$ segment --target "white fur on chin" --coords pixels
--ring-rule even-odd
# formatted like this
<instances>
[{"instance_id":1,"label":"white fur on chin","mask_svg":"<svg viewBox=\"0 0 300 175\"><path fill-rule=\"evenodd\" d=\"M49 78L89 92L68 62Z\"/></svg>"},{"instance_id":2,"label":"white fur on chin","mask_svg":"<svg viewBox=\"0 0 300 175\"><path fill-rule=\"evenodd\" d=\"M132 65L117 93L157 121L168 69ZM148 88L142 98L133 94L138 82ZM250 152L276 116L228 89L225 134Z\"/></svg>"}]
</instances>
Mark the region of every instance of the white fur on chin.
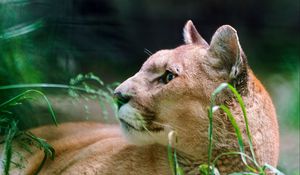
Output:
<instances>
[{"instance_id":1,"label":"white fur on chin","mask_svg":"<svg viewBox=\"0 0 300 175\"><path fill-rule=\"evenodd\" d=\"M146 122L144 121L143 117L137 109L133 107L129 104L124 104L120 109L118 115L119 113L118 119L123 120L133 126L135 129L129 127L125 124L121 122L121 125L122 133L129 142L138 145L145 145L157 143L165 143L167 139L166 135L164 131L158 132L152 132L145 130L144 126L145 126Z\"/></svg>"}]
</instances>

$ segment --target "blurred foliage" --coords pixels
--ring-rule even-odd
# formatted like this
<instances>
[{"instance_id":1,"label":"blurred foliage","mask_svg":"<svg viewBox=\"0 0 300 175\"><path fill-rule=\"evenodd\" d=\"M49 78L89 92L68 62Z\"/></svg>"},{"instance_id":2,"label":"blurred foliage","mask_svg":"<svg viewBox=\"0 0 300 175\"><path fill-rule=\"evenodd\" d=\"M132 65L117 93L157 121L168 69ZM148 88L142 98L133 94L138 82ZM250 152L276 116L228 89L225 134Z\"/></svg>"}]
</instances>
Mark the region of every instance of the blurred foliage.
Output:
<instances>
[{"instance_id":1,"label":"blurred foliage","mask_svg":"<svg viewBox=\"0 0 300 175\"><path fill-rule=\"evenodd\" d=\"M66 0L62 2L58 0L6 0L1 2L0 16L1 22L0 33L1 46L6 45L2 53L20 55L18 61L23 66L33 67L31 69L26 67L28 72L34 71L34 75L25 73L18 77L18 83L21 78L29 82L38 77L43 80L64 81L81 72L92 72L106 74L107 79L116 78L123 78L120 73L127 76L136 71L147 56L144 52L144 48L154 52L163 48L173 48L182 43L182 28L187 19L192 19L203 37L209 41L213 33L220 25L229 24L235 27L239 33L240 39L252 67L259 72L263 70L276 72L283 61L288 59L292 64L297 63L299 47L299 2L290 0L286 1L277 0L257 2L249 1L238 2L230 1L185 1L173 0L166 1L134 0L129 2L118 0L109 1L105 0L100 1L92 0ZM124 66L124 70L114 69L120 65ZM11 56L2 54L1 56L6 58ZM2 72L7 69L3 65ZM272 66L267 65L272 60ZM18 72L22 73L19 67ZM129 69L127 65L132 65Z\"/></svg>"},{"instance_id":2,"label":"blurred foliage","mask_svg":"<svg viewBox=\"0 0 300 175\"><path fill-rule=\"evenodd\" d=\"M250 66L266 86L274 100L282 127L299 129L299 89L300 11L300 1L286 0L244 1L192 0L188 1L174 0L161 1L157 0L133 0L129 1L113 0L1 0L0 8L0 85L24 83L38 83L42 82L55 83L66 83L72 77L80 73L93 72L103 78L105 82L121 81L136 72L148 56L144 51L146 49L153 53L158 50L165 48L174 48L182 43L182 27L188 19L193 20L201 35L209 42L212 35L217 28L224 24L228 24L237 29L241 44L248 58ZM14 91L0 92L2 102L19 93Z\"/></svg>"},{"instance_id":3,"label":"blurred foliage","mask_svg":"<svg viewBox=\"0 0 300 175\"><path fill-rule=\"evenodd\" d=\"M274 103L277 109L277 113L281 124L281 129L295 129L299 130L300 126L299 121L300 101L299 103L300 97L299 81L300 71L300 63L295 61L295 63L291 62L287 62L283 61L282 65L278 65L279 71L268 76L266 79L265 83L273 97Z\"/></svg>"}]
</instances>

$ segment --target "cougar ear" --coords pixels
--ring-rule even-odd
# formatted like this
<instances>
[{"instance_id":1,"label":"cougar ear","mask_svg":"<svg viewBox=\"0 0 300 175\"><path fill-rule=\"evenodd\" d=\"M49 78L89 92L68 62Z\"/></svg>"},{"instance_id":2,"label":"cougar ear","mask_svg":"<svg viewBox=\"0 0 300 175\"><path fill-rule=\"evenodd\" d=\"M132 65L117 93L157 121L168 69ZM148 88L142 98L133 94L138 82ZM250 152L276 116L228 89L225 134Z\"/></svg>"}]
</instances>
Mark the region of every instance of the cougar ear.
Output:
<instances>
[{"instance_id":1,"label":"cougar ear","mask_svg":"<svg viewBox=\"0 0 300 175\"><path fill-rule=\"evenodd\" d=\"M225 68L229 74L229 78L231 79L235 79L244 70L246 62L246 60L243 60L243 52L241 49L238 37L236 30L232 27L228 25L224 25L219 28L215 33L212 38L210 45L209 52L212 56L212 57L216 59L213 63L214 64L213 66L221 69Z\"/></svg>"},{"instance_id":2,"label":"cougar ear","mask_svg":"<svg viewBox=\"0 0 300 175\"><path fill-rule=\"evenodd\" d=\"M201 36L198 32L193 23L190 19L185 25L185 26L183 30L184 42L187 44L199 44L204 46L206 47L210 46L208 44Z\"/></svg>"}]
</instances>

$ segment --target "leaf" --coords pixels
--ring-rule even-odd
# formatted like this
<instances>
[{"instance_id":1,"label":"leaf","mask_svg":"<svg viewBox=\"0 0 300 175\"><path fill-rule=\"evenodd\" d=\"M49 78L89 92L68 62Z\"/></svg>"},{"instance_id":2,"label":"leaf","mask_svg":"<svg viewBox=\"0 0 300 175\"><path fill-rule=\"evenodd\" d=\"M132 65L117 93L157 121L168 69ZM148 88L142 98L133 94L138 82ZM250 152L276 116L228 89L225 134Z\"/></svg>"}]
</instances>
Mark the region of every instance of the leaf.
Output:
<instances>
[{"instance_id":1,"label":"leaf","mask_svg":"<svg viewBox=\"0 0 300 175\"><path fill-rule=\"evenodd\" d=\"M265 164L263 167L264 171L266 169L272 170L270 171L274 173L277 175L284 175L284 173L283 173L274 167L268 164Z\"/></svg>"},{"instance_id":2,"label":"leaf","mask_svg":"<svg viewBox=\"0 0 300 175\"><path fill-rule=\"evenodd\" d=\"M87 79L89 79L93 80L97 82L102 86L104 85L103 81L98 77L96 76L92 73L88 73L86 76Z\"/></svg>"},{"instance_id":3,"label":"leaf","mask_svg":"<svg viewBox=\"0 0 300 175\"><path fill-rule=\"evenodd\" d=\"M228 174L230 175L258 175L260 174L249 172L237 172L233 173Z\"/></svg>"},{"instance_id":4,"label":"leaf","mask_svg":"<svg viewBox=\"0 0 300 175\"><path fill-rule=\"evenodd\" d=\"M176 174L177 175L184 175L183 169L180 167L178 161L177 156L176 149L174 149L174 153L173 154L175 166L176 168L175 167L176 172L175 170Z\"/></svg>"},{"instance_id":5,"label":"leaf","mask_svg":"<svg viewBox=\"0 0 300 175\"><path fill-rule=\"evenodd\" d=\"M231 123L235 130L236 135L237 137L240 150L242 153L246 153L245 152L243 141L242 135L238 125L237 125L236 121L233 116L229 109L230 108L225 107L227 106L221 105L220 107L227 115ZM242 159L245 164L247 165L247 161L246 161L244 156L242 154Z\"/></svg>"},{"instance_id":6,"label":"leaf","mask_svg":"<svg viewBox=\"0 0 300 175\"><path fill-rule=\"evenodd\" d=\"M176 172L175 167L174 159L173 156L173 152L172 148L170 144L169 143L167 147L168 157L169 163L172 173L172 175L176 175L175 172Z\"/></svg>"},{"instance_id":7,"label":"leaf","mask_svg":"<svg viewBox=\"0 0 300 175\"><path fill-rule=\"evenodd\" d=\"M173 175L184 175L183 169L180 167L178 162L177 157L176 148L175 150L172 146L173 142L176 143L177 141L176 132L174 131L170 131L168 134L168 147L167 145L168 156L169 164L171 168L172 172Z\"/></svg>"},{"instance_id":8,"label":"leaf","mask_svg":"<svg viewBox=\"0 0 300 175\"><path fill-rule=\"evenodd\" d=\"M246 113L245 106L241 97L238 93L234 87L227 83L222 83L221 85L216 88L213 92L211 96L211 102L209 110L208 108L209 126L209 132L208 130L209 138L208 161L208 165L209 167L211 163L212 149L213 133L212 135L213 129L213 121L212 123L213 114L216 110L220 108L226 113L230 120L230 121L234 128L237 136L239 148L242 153L245 153L243 140L241 132L234 118L229 109L225 105L215 106L215 99L217 94L222 92L225 88L229 88L235 95L242 109L246 126L246 129L250 147L254 163L259 170L260 172L261 170L255 159L255 157L253 149L251 136L250 131L248 125L248 121ZM249 169L254 172L256 172L255 168L252 167L248 165L244 155L242 154L241 156L244 163L247 167ZM210 174L211 169L208 169L208 174Z\"/></svg>"},{"instance_id":9,"label":"leaf","mask_svg":"<svg viewBox=\"0 0 300 175\"><path fill-rule=\"evenodd\" d=\"M236 97L239 104L242 110L244 118L246 129L246 131L248 139L250 149L252 156L253 159L256 166L259 167L259 166L256 160L254 151L253 146L251 134L249 127L247 115L245 105L241 96L233 86L229 84L227 84L227 87L233 92Z\"/></svg>"},{"instance_id":10,"label":"leaf","mask_svg":"<svg viewBox=\"0 0 300 175\"><path fill-rule=\"evenodd\" d=\"M214 158L213 165L216 164L216 163L221 157L231 155L239 155L243 156L252 162L254 162L254 160L249 156L244 153L240 152L225 152L227 153L223 153L219 154L215 159Z\"/></svg>"},{"instance_id":11,"label":"leaf","mask_svg":"<svg viewBox=\"0 0 300 175\"><path fill-rule=\"evenodd\" d=\"M77 99L78 99L80 95L78 91L85 93L89 95L86 100L95 99L99 99L99 101L110 104L113 110L116 114L117 107L112 96L113 92L112 86L101 87L105 89L101 89L95 88L86 82L83 81L87 80L91 80L96 81L99 85L103 86L102 80L91 73L90 74L84 75L80 74L75 78L70 80L71 85L57 84L49 84L45 83L37 84L21 84L4 86L0 86L0 90L23 88L59 88L68 90L69 94ZM12 113L7 109L13 105L20 105L25 100L35 100L34 95L38 95L43 98L46 102L53 121L57 125L56 117L54 111L50 102L46 95L40 91L32 89L30 89L6 101L0 105L0 132L7 131L11 131L12 133L11 127L6 125L13 121L17 121L17 118L14 118ZM55 155L55 151L51 145L41 138L37 137L30 133L26 132L18 131L14 136L8 137L12 138L10 143L7 137L0 141L1 142L8 144L7 149L7 153L12 153L10 145L13 139L20 135L24 135L28 138L28 142L21 142L21 147L27 151L31 152L30 146L34 145L35 146L44 151L44 157L37 170L35 174L39 172L47 159L48 158L53 159ZM11 161L11 154L8 154L7 159L6 169L9 169L11 163L18 164ZM182 169L178 166L178 162L175 171L179 172L175 175L182 175L183 173ZM104 105L104 112L107 116L107 111L105 112L106 109ZM175 153L172 157L177 155ZM6 171L9 172L9 170Z\"/></svg>"},{"instance_id":12,"label":"leaf","mask_svg":"<svg viewBox=\"0 0 300 175\"><path fill-rule=\"evenodd\" d=\"M4 170L3 170L5 175L9 175L10 164L11 162L13 152L12 151L12 142L15 135L17 134L18 130L17 126L17 122L13 121L14 122L11 122L9 130L8 128L8 133L7 133L5 138L4 153L4 160L1 161L4 163Z\"/></svg>"},{"instance_id":13,"label":"leaf","mask_svg":"<svg viewBox=\"0 0 300 175\"><path fill-rule=\"evenodd\" d=\"M176 166L176 171L177 175L184 175L184 171L183 170L180 166Z\"/></svg>"},{"instance_id":14,"label":"leaf","mask_svg":"<svg viewBox=\"0 0 300 175\"><path fill-rule=\"evenodd\" d=\"M208 167L208 165L207 164L204 164L200 165L198 169L201 175L209 175L208 172L209 172Z\"/></svg>"},{"instance_id":15,"label":"leaf","mask_svg":"<svg viewBox=\"0 0 300 175\"><path fill-rule=\"evenodd\" d=\"M4 102L5 103L0 104L0 109L3 110L12 104L18 104L19 101L22 100L29 98L27 95L35 93L43 97L46 102L50 113L53 121L55 124L56 126L57 124L57 122L55 114L51 104L49 100L45 94L40 91L36 90L28 90L24 92Z\"/></svg>"},{"instance_id":16,"label":"leaf","mask_svg":"<svg viewBox=\"0 0 300 175\"><path fill-rule=\"evenodd\" d=\"M38 174L42 168L45 163L48 157L49 158L53 160L55 156L55 152L54 148L43 139L42 139L38 137L37 137L31 133L29 132L24 132L24 133L28 138L36 143L35 146L37 146L39 148L44 150L44 157L39 166L34 174Z\"/></svg>"},{"instance_id":17,"label":"leaf","mask_svg":"<svg viewBox=\"0 0 300 175\"><path fill-rule=\"evenodd\" d=\"M201 175L220 175L219 171L218 170L218 169L213 166L212 166L209 168L208 164L201 164L198 169ZM212 169L214 170L212 173ZM211 172L210 174L208 173Z\"/></svg>"},{"instance_id":18,"label":"leaf","mask_svg":"<svg viewBox=\"0 0 300 175\"><path fill-rule=\"evenodd\" d=\"M37 143L35 144L38 148L43 149L46 155L52 159L54 159L55 155L55 151L54 148L43 139L35 136L35 135L30 132L24 132L25 135L33 141Z\"/></svg>"},{"instance_id":19,"label":"leaf","mask_svg":"<svg viewBox=\"0 0 300 175\"><path fill-rule=\"evenodd\" d=\"M38 21L31 23L24 23L13 27L7 28L9 29L4 30L2 35L0 35L0 39L8 39L16 37L27 34L28 33L32 32L44 26L44 24L43 20L38 20Z\"/></svg>"}]
</instances>

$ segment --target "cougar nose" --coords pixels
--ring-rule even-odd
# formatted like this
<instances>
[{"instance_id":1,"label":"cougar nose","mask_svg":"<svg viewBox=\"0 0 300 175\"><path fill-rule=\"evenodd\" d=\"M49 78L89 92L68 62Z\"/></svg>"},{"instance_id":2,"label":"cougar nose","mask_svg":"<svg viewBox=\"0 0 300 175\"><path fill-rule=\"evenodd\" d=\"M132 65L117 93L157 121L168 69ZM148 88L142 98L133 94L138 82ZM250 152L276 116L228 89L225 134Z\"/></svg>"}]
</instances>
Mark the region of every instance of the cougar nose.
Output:
<instances>
[{"instance_id":1,"label":"cougar nose","mask_svg":"<svg viewBox=\"0 0 300 175\"><path fill-rule=\"evenodd\" d=\"M116 101L118 108L119 110L121 107L121 106L129 102L129 101L131 97L129 95L123 94L120 92L115 92L114 95L114 97Z\"/></svg>"}]
</instances>

